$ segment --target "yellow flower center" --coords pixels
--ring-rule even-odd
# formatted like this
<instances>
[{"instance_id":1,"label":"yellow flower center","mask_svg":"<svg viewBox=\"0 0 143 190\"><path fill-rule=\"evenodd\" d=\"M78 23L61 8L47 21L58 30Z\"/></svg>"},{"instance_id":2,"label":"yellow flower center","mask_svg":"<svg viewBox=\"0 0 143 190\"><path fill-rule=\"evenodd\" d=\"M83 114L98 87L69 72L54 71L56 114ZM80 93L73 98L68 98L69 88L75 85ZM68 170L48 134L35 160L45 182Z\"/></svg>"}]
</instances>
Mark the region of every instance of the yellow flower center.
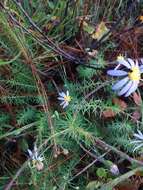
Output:
<instances>
[{"instance_id":1,"label":"yellow flower center","mask_svg":"<svg viewBox=\"0 0 143 190\"><path fill-rule=\"evenodd\" d=\"M32 163L34 167L37 163L37 160L33 159L32 162Z\"/></svg>"},{"instance_id":2,"label":"yellow flower center","mask_svg":"<svg viewBox=\"0 0 143 190\"><path fill-rule=\"evenodd\" d=\"M118 56L117 57L118 62L120 59L121 61L125 59L124 58L121 54Z\"/></svg>"},{"instance_id":3,"label":"yellow flower center","mask_svg":"<svg viewBox=\"0 0 143 190\"><path fill-rule=\"evenodd\" d=\"M142 23L143 21L143 15L141 15L140 17L139 15L139 19Z\"/></svg>"},{"instance_id":4,"label":"yellow flower center","mask_svg":"<svg viewBox=\"0 0 143 190\"><path fill-rule=\"evenodd\" d=\"M128 73L128 77L133 81L139 81L141 77L140 75L140 71L138 67L136 66L135 65L132 69L132 71Z\"/></svg>"},{"instance_id":5,"label":"yellow flower center","mask_svg":"<svg viewBox=\"0 0 143 190\"><path fill-rule=\"evenodd\" d=\"M70 102L71 100L71 96L64 96L64 99L66 102Z\"/></svg>"}]
</instances>

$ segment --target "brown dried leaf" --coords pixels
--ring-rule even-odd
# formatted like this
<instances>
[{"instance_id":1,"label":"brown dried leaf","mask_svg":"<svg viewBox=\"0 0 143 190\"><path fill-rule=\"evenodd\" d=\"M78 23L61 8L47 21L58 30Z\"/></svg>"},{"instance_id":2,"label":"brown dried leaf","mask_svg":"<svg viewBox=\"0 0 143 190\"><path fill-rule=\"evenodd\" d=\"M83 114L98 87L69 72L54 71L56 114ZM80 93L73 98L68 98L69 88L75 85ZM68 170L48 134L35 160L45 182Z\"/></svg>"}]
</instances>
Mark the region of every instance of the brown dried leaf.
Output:
<instances>
[{"instance_id":1,"label":"brown dried leaf","mask_svg":"<svg viewBox=\"0 0 143 190\"><path fill-rule=\"evenodd\" d=\"M103 22L99 23L99 25L97 27L95 32L93 33L91 37L94 39L99 40L106 34L110 31L109 30L106 26L105 22L101 21Z\"/></svg>"},{"instance_id":2,"label":"brown dried leaf","mask_svg":"<svg viewBox=\"0 0 143 190\"><path fill-rule=\"evenodd\" d=\"M143 173L141 171L137 171L135 174L135 175L141 177L139 176L143 176Z\"/></svg>"},{"instance_id":3,"label":"brown dried leaf","mask_svg":"<svg viewBox=\"0 0 143 190\"><path fill-rule=\"evenodd\" d=\"M135 185L131 185L129 186L123 186L116 189L117 190L138 190L138 189Z\"/></svg>"},{"instance_id":4,"label":"brown dried leaf","mask_svg":"<svg viewBox=\"0 0 143 190\"><path fill-rule=\"evenodd\" d=\"M142 101L141 96L135 92L133 94L133 99L136 104L136 105L140 106Z\"/></svg>"},{"instance_id":5,"label":"brown dried leaf","mask_svg":"<svg viewBox=\"0 0 143 190\"><path fill-rule=\"evenodd\" d=\"M112 118L116 116L116 114L120 112L120 110L123 111L127 108L127 104L122 100L118 98L113 98L112 103L113 101L113 104L118 106L120 108L119 112L116 112L114 111L110 108L104 111L103 110L103 114L102 112L104 118Z\"/></svg>"},{"instance_id":6,"label":"brown dried leaf","mask_svg":"<svg viewBox=\"0 0 143 190\"><path fill-rule=\"evenodd\" d=\"M138 186L133 180L133 182L129 180L127 181L122 182L119 186L116 187L116 190L138 190Z\"/></svg>"},{"instance_id":7,"label":"brown dried leaf","mask_svg":"<svg viewBox=\"0 0 143 190\"><path fill-rule=\"evenodd\" d=\"M141 117L141 113L139 111L135 111L134 113L133 111L132 118L133 122L137 122L140 118Z\"/></svg>"},{"instance_id":8,"label":"brown dried leaf","mask_svg":"<svg viewBox=\"0 0 143 190\"><path fill-rule=\"evenodd\" d=\"M116 113L117 112L115 112L110 108L104 111L103 112L102 114L104 118L111 118L115 117Z\"/></svg>"},{"instance_id":9,"label":"brown dried leaf","mask_svg":"<svg viewBox=\"0 0 143 190\"><path fill-rule=\"evenodd\" d=\"M113 100L112 100L114 104L120 107L121 111L123 111L127 108L127 104L125 103L126 102L118 98L113 98Z\"/></svg>"}]
</instances>

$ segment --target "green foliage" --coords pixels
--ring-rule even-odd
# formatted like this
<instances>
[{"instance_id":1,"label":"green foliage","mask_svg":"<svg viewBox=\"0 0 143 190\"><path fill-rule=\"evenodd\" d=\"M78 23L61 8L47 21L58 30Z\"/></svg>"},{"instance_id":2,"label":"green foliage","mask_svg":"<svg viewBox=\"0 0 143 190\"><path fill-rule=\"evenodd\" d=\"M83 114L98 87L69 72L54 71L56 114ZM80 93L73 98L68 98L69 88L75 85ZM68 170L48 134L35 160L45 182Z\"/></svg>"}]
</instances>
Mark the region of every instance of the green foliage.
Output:
<instances>
[{"instance_id":1,"label":"green foliage","mask_svg":"<svg viewBox=\"0 0 143 190\"><path fill-rule=\"evenodd\" d=\"M126 151L131 152L133 152L133 146L130 142L130 139L135 130L133 125L129 122L125 120L124 122L117 121L110 124L109 123L107 127L106 125L107 131L107 135L106 137L110 142L111 143L115 145L115 144L121 146L119 147L123 147ZM109 132L110 130L110 134Z\"/></svg>"},{"instance_id":2,"label":"green foliage","mask_svg":"<svg viewBox=\"0 0 143 190\"><path fill-rule=\"evenodd\" d=\"M14 0L9 1L5 0L3 4L5 8L1 8L0 17L0 107L0 175L0 189L4 189L14 177L16 182L12 188L35 190L35 189L44 190L82 190L86 189L91 190L98 189L107 182L111 180L111 177L107 171L110 167L106 160L111 160L111 164L122 160L115 159L116 154L101 147L95 143L96 139L101 139L110 145L117 148L134 157L133 146L130 142L137 128L142 128L142 121L137 120L136 124L132 119L132 111L137 108L131 100L125 100L128 105L127 109L121 110L120 106L113 105L112 100L113 96L106 73L106 69L110 60L115 59L114 54L125 48L125 52L130 53L123 45L119 48L119 41L122 36L118 30L131 25L138 16L138 11L131 15L132 11L124 18L120 21L117 31L112 30L112 34L108 36L104 42L99 48L93 48L96 43L92 38L90 34L94 32L101 21L105 21L109 30L115 22L116 23L127 9L128 5L128 0L122 1L95 1L94 6L92 1L86 1L82 0L72 1L67 0L53 1L44 0L40 1L36 0L31 1L27 0L21 1L20 7ZM32 160L27 150L33 151L34 144L36 144L40 153L44 156L44 168L40 171L35 167L30 166L28 158ZM57 98L59 90L66 92L68 90L72 99L68 106L64 109L60 106ZM102 112L109 109L116 113L113 118L104 118ZM84 60L81 64L77 64L76 61L71 60L70 55L79 60ZM88 49L97 51L97 55L91 56L87 50ZM90 24L84 29L82 25L84 20ZM90 165L94 159L98 159L91 167ZM105 156L101 158L99 157L106 152ZM25 162L24 170L20 172L23 166ZM87 67L81 65L85 63Z\"/></svg>"},{"instance_id":3,"label":"green foliage","mask_svg":"<svg viewBox=\"0 0 143 190\"><path fill-rule=\"evenodd\" d=\"M77 142L83 141L86 144L91 144L94 140L94 136L90 130L91 123L87 120L86 120L78 113L76 114L68 114L65 119L59 120L58 120L56 125L57 127L57 128L65 130L64 135L64 136L66 139L66 140L71 138Z\"/></svg>"},{"instance_id":4,"label":"green foliage","mask_svg":"<svg viewBox=\"0 0 143 190\"><path fill-rule=\"evenodd\" d=\"M23 112L19 112L21 113L16 116L18 117L17 120L18 124L21 125L28 124L30 122L34 121L36 117L36 110L29 108L27 110L23 110Z\"/></svg>"},{"instance_id":5,"label":"green foliage","mask_svg":"<svg viewBox=\"0 0 143 190\"><path fill-rule=\"evenodd\" d=\"M103 168L98 168L96 172L97 176L101 178L106 178L107 177L107 173L105 169Z\"/></svg>"},{"instance_id":6,"label":"green foliage","mask_svg":"<svg viewBox=\"0 0 143 190\"><path fill-rule=\"evenodd\" d=\"M97 190L101 187L102 183L98 181L93 181L89 183L86 188L88 189L86 190Z\"/></svg>"}]
</instances>

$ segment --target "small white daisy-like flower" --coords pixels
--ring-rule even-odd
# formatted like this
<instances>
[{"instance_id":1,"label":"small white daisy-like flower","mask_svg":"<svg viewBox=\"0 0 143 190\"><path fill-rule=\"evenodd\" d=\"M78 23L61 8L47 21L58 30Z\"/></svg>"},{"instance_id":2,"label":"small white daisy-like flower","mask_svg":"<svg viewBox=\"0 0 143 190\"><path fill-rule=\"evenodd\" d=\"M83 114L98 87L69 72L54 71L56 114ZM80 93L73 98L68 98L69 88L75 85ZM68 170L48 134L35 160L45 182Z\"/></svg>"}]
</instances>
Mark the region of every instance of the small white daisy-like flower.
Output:
<instances>
[{"instance_id":1,"label":"small white daisy-like flower","mask_svg":"<svg viewBox=\"0 0 143 190\"><path fill-rule=\"evenodd\" d=\"M112 89L119 92L118 93L119 96L124 95L126 97L127 97L134 92L135 92L138 87L139 83L141 79L141 75L143 72L143 65L139 66L139 61L137 60L134 61L133 59L129 58L126 59L122 56L118 56L117 60L118 64L116 68L112 70L108 70L107 73L108 75L118 77L123 77L123 78L113 85ZM128 71L124 71L122 68L122 70L118 69L121 65L125 67Z\"/></svg>"},{"instance_id":2,"label":"small white daisy-like flower","mask_svg":"<svg viewBox=\"0 0 143 190\"><path fill-rule=\"evenodd\" d=\"M66 91L66 93L62 92L59 93L58 101L59 99L61 101L60 105L64 108L68 106L70 101L71 101L71 96L69 96L69 91Z\"/></svg>"},{"instance_id":3,"label":"small white daisy-like flower","mask_svg":"<svg viewBox=\"0 0 143 190\"><path fill-rule=\"evenodd\" d=\"M139 130L138 129L136 134L135 132L133 136L136 138L136 139L132 141L131 140L131 144L134 144L135 146L134 151L139 150L137 149L142 149L143 147L143 133Z\"/></svg>"},{"instance_id":4,"label":"small white daisy-like flower","mask_svg":"<svg viewBox=\"0 0 143 190\"><path fill-rule=\"evenodd\" d=\"M39 156L38 150L36 145L34 145L34 150L32 151L29 149L27 150L29 155L30 159L32 162L33 167L36 167L38 169L36 170L40 170L39 171L43 169L44 165L43 163L44 157L43 158L40 154Z\"/></svg>"}]
</instances>

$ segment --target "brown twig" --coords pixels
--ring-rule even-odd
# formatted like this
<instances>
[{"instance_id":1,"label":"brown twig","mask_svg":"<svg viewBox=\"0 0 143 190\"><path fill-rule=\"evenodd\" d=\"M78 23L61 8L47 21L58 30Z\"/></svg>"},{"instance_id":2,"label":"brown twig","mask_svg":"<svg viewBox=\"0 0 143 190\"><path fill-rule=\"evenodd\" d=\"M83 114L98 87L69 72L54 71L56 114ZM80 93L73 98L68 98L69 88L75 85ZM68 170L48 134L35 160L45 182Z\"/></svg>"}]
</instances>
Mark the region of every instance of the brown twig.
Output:
<instances>
[{"instance_id":1,"label":"brown twig","mask_svg":"<svg viewBox=\"0 0 143 190\"><path fill-rule=\"evenodd\" d=\"M51 131L51 135L55 136L54 135L54 128L52 119L50 111L50 105L48 99L47 92L46 94L45 88L38 74L35 66L32 62L32 59L30 62L32 72L36 82L36 85L38 90L39 96L40 94L43 98L44 104L43 102L43 107L45 112L47 116L47 119L49 127ZM57 157L58 153L57 154L58 150L55 139L53 136L54 154L54 156Z\"/></svg>"},{"instance_id":2,"label":"brown twig","mask_svg":"<svg viewBox=\"0 0 143 190\"><path fill-rule=\"evenodd\" d=\"M114 152L122 158L127 160L132 163L135 163L139 165L143 166L143 162L135 159L129 156L125 153L110 145L106 143L98 138L96 138L95 143L95 145L101 148L102 149L107 150L105 151L110 150Z\"/></svg>"},{"instance_id":3,"label":"brown twig","mask_svg":"<svg viewBox=\"0 0 143 190\"><path fill-rule=\"evenodd\" d=\"M43 35L43 37L48 43L50 47L54 52L59 53L60 51L60 54L67 58L69 58L71 60L76 62L77 60L78 59L74 57L69 54L61 49L58 45L45 35L41 29L36 25L28 14L23 8L21 4L21 3L16 0L12 0L22 12L24 15L28 20L32 27L33 27L39 32L42 37Z\"/></svg>"},{"instance_id":4,"label":"brown twig","mask_svg":"<svg viewBox=\"0 0 143 190\"><path fill-rule=\"evenodd\" d=\"M85 167L79 172L70 179L70 181L71 181L83 173L88 169L94 164L98 161L99 161L109 152L107 152L98 157Z\"/></svg>"},{"instance_id":5,"label":"brown twig","mask_svg":"<svg viewBox=\"0 0 143 190\"><path fill-rule=\"evenodd\" d=\"M80 147L88 154L92 157L96 159L102 163L103 163L109 170L111 165L102 157L98 156L94 154L90 151L88 150L80 143ZM106 153L106 154L110 152L110 151L109 149Z\"/></svg>"},{"instance_id":6,"label":"brown twig","mask_svg":"<svg viewBox=\"0 0 143 190\"><path fill-rule=\"evenodd\" d=\"M22 166L16 173L13 179L8 183L4 189L5 190L10 190L18 176L22 173L27 165L27 162L29 161L25 162Z\"/></svg>"}]
</instances>

